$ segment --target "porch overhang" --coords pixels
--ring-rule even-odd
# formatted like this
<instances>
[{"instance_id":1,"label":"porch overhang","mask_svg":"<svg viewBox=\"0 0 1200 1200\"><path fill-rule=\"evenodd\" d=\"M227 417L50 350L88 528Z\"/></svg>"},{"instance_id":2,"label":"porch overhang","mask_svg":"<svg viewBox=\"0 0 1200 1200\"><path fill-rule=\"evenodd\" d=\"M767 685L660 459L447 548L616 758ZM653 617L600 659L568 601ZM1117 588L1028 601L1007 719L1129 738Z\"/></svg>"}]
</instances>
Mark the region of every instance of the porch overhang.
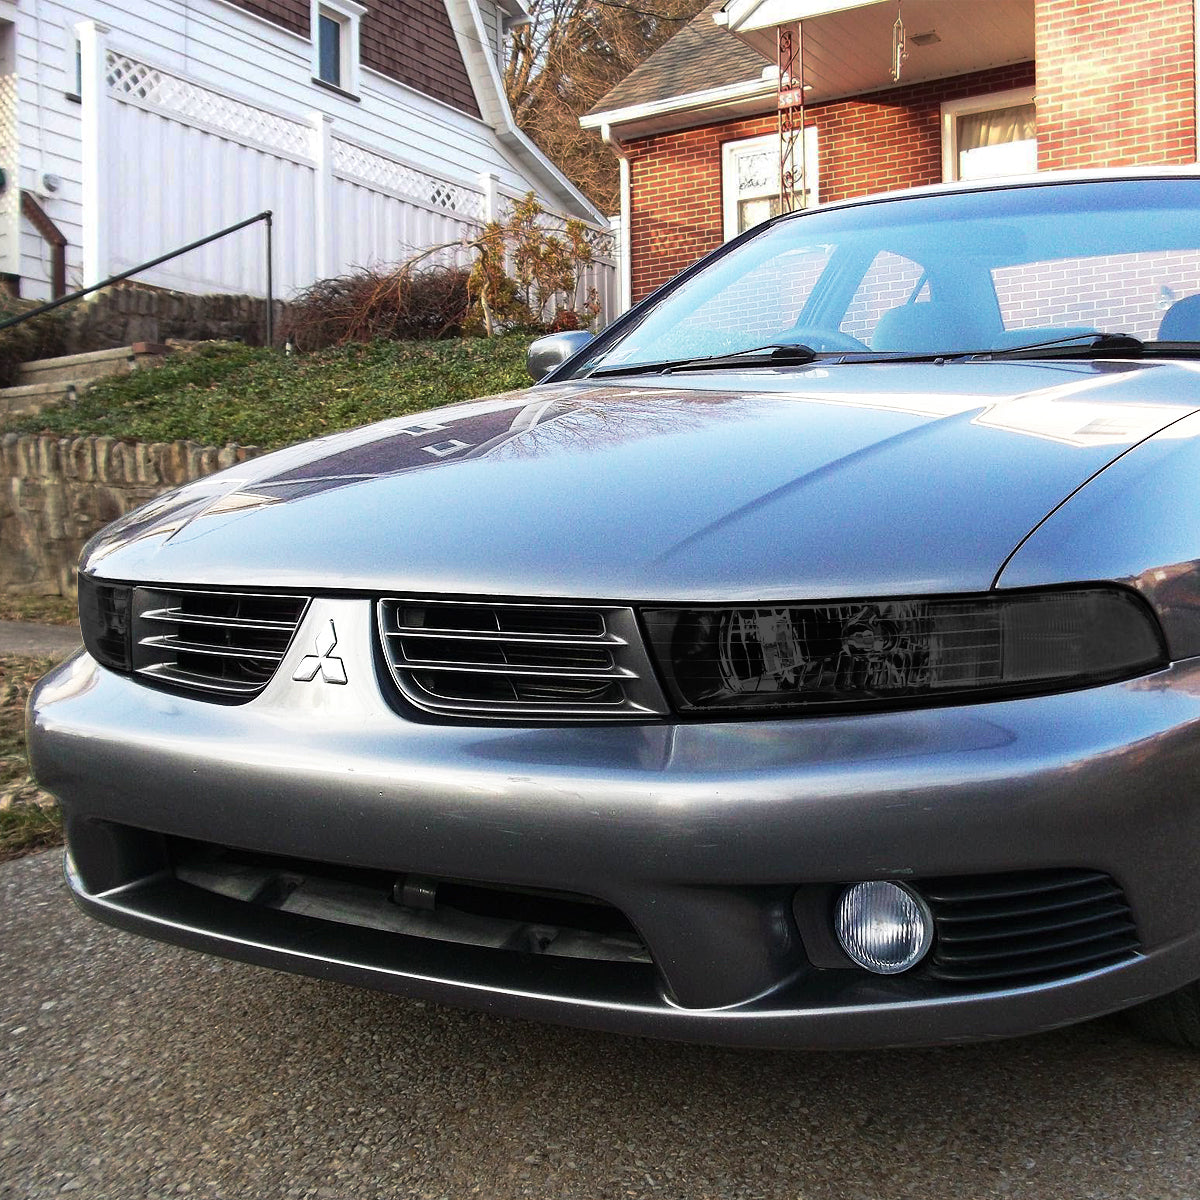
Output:
<instances>
[{"instance_id":1,"label":"porch overhang","mask_svg":"<svg viewBox=\"0 0 1200 1200\"><path fill-rule=\"evenodd\" d=\"M773 66L765 66L760 76L743 82L585 115L579 121L582 128L600 130L608 140L623 142L708 122L736 119L774 110L778 88L777 71Z\"/></svg>"},{"instance_id":2,"label":"porch overhang","mask_svg":"<svg viewBox=\"0 0 1200 1200\"><path fill-rule=\"evenodd\" d=\"M731 0L712 18L771 63L776 62L777 28L800 24L806 104L885 90L898 85L892 78L893 28L899 12L906 32L907 56L902 65L900 84L924 82L1034 60L1034 0L905 0L900 4L895 0Z\"/></svg>"}]
</instances>

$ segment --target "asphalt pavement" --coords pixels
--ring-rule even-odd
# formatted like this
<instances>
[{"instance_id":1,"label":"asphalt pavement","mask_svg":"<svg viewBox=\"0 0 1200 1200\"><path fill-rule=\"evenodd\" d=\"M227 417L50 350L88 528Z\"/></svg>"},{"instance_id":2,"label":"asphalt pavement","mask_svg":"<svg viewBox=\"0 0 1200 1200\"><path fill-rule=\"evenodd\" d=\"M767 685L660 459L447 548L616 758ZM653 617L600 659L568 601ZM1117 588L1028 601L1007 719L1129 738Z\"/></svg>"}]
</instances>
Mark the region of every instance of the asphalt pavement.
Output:
<instances>
[{"instance_id":1,"label":"asphalt pavement","mask_svg":"<svg viewBox=\"0 0 1200 1200\"><path fill-rule=\"evenodd\" d=\"M459 1198L833 1200L1191 1197L1200 1196L1200 1057L1137 1041L1116 1019L1024 1040L940 1050L853 1054L738 1052L611 1036L485 1016L216 960L114 931L75 911L61 883L58 851L0 865L0 1197L11 1200L76 1194L86 1200L192 1197L207 1200Z\"/></svg>"},{"instance_id":2,"label":"asphalt pavement","mask_svg":"<svg viewBox=\"0 0 1200 1200\"><path fill-rule=\"evenodd\" d=\"M17 621L0 621L0 655L11 654L35 657L46 657L63 658L82 644L78 626L58 626L41 623Z\"/></svg>"}]
</instances>

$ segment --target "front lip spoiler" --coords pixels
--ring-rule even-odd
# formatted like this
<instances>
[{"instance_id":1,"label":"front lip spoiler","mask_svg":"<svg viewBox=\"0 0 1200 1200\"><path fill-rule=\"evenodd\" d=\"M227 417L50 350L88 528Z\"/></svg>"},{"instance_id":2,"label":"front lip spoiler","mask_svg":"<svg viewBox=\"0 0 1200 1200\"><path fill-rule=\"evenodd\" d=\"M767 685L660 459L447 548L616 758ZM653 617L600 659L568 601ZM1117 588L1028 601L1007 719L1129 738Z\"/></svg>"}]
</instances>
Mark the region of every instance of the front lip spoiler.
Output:
<instances>
[{"instance_id":1,"label":"front lip spoiler","mask_svg":"<svg viewBox=\"0 0 1200 1200\"><path fill-rule=\"evenodd\" d=\"M97 895L87 892L67 852L64 871L74 900L84 911L110 925L177 945L253 964L437 1002L447 1002L496 1014L546 1020L599 1030L691 1042L766 1048L888 1048L989 1040L1038 1033L1132 1006L1189 981L1200 971L1200 932L1125 962L1055 982L990 992L883 1002L866 997L875 984L856 975L853 989L863 998L837 1005L804 1003L805 979L798 975L767 994L740 1004L714 1009L684 1009L664 993L654 968L641 964L582 963L577 987L556 959L533 965L524 956L363 929L251 906L181 883L165 870Z\"/></svg>"}]
</instances>

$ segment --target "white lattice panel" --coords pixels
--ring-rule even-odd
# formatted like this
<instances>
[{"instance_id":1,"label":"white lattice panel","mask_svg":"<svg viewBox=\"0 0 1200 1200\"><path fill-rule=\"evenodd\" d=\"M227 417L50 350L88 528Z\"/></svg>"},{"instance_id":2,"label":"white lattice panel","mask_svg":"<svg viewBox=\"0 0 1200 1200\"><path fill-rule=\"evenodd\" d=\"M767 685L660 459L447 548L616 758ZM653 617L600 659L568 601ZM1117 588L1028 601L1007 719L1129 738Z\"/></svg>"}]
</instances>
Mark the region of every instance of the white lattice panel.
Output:
<instances>
[{"instance_id":1,"label":"white lattice panel","mask_svg":"<svg viewBox=\"0 0 1200 1200\"><path fill-rule=\"evenodd\" d=\"M109 92L117 98L143 102L183 119L198 122L236 138L307 159L311 158L311 128L307 125L255 107L123 55L109 52L107 56L106 82Z\"/></svg>"},{"instance_id":2,"label":"white lattice panel","mask_svg":"<svg viewBox=\"0 0 1200 1200\"><path fill-rule=\"evenodd\" d=\"M479 223L447 211L440 211L391 194L371 185L337 177L334 186L334 210L337 219L334 226L335 272L339 273L361 267L387 267L407 260L417 253L436 246L445 248L423 261L445 265L468 264L473 255L462 245L478 232Z\"/></svg>"},{"instance_id":3,"label":"white lattice panel","mask_svg":"<svg viewBox=\"0 0 1200 1200\"><path fill-rule=\"evenodd\" d=\"M482 193L441 179L335 137L332 144L333 170L369 186L374 185L390 193L411 198L417 201L455 214L468 220L480 221L484 219L485 198Z\"/></svg>"}]
</instances>

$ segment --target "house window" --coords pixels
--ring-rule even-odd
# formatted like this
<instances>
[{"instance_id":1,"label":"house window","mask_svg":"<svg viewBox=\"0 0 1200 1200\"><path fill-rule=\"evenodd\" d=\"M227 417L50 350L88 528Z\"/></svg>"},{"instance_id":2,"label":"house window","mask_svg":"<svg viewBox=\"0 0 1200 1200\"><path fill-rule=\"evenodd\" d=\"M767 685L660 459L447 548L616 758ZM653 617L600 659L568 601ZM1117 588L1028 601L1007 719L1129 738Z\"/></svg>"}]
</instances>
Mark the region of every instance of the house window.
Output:
<instances>
[{"instance_id":1,"label":"house window","mask_svg":"<svg viewBox=\"0 0 1200 1200\"><path fill-rule=\"evenodd\" d=\"M313 51L312 75L316 82L356 95L359 89L359 22L366 9L352 0L319 0L312 5L311 32Z\"/></svg>"},{"instance_id":2,"label":"house window","mask_svg":"<svg viewBox=\"0 0 1200 1200\"><path fill-rule=\"evenodd\" d=\"M342 82L342 22L321 12L318 17L318 75L323 81L340 87Z\"/></svg>"},{"instance_id":3,"label":"house window","mask_svg":"<svg viewBox=\"0 0 1200 1200\"><path fill-rule=\"evenodd\" d=\"M943 177L946 181L975 179L1034 173L1037 169L1037 145L1034 95L1032 88L1012 91L942 104Z\"/></svg>"},{"instance_id":4,"label":"house window","mask_svg":"<svg viewBox=\"0 0 1200 1200\"><path fill-rule=\"evenodd\" d=\"M78 39L71 39L68 44L68 54L64 64L64 68L67 84L64 94L71 101L80 102L82 87L82 53L81 44Z\"/></svg>"},{"instance_id":5,"label":"house window","mask_svg":"<svg viewBox=\"0 0 1200 1200\"><path fill-rule=\"evenodd\" d=\"M722 148L723 233L726 240L780 213L780 141L777 135L771 135L727 143ZM805 175L802 207L812 207L818 202L817 140L815 125L805 128L803 164Z\"/></svg>"}]
</instances>

